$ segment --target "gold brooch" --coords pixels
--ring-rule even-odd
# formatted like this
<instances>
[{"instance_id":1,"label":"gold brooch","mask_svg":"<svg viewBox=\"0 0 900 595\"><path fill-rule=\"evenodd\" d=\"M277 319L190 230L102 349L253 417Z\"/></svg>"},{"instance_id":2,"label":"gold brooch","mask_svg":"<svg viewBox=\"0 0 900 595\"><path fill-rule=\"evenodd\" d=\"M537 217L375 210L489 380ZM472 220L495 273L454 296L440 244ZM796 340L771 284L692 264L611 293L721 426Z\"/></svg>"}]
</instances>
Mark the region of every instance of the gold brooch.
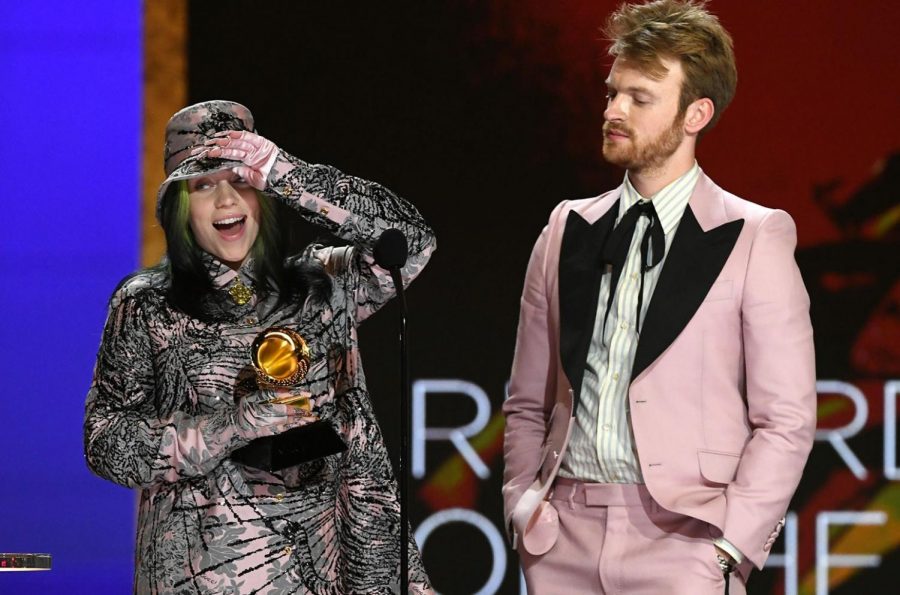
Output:
<instances>
[{"instance_id":1,"label":"gold brooch","mask_svg":"<svg viewBox=\"0 0 900 595\"><path fill-rule=\"evenodd\" d=\"M240 279L237 279L233 285L228 290L234 302L238 305L243 305L249 302L253 295L253 291L248 287L242 283Z\"/></svg>"}]
</instances>

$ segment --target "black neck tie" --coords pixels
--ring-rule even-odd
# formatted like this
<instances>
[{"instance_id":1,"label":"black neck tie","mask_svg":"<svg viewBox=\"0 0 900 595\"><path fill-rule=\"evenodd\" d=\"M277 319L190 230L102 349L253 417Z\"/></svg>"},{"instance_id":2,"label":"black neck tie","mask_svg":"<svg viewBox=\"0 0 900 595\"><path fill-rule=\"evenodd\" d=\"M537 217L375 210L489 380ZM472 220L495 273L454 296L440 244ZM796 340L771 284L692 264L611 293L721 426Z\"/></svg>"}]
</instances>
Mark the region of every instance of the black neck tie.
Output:
<instances>
[{"instance_id":1,"label":"black neck tie","mask_svg":"<svg viewBox=\"0 0 900 595\"><path fill-rule=\"evenodd\" d=\"M640 333L640 317L642 309L644 282L644 273L660 263L663 257L665 248L665 239L661 223L652 202L648 201L639 201L628 210L608 237L602 253L603 263L612 265L609 292L602 330L604 338L607 318L612 307L618 281L624 268L637 223L641 215L649 218L649 224L642 237L640 247L641 262L640 269L641 278L637 302L636 329Z\"/></svg>"}]
</instances>

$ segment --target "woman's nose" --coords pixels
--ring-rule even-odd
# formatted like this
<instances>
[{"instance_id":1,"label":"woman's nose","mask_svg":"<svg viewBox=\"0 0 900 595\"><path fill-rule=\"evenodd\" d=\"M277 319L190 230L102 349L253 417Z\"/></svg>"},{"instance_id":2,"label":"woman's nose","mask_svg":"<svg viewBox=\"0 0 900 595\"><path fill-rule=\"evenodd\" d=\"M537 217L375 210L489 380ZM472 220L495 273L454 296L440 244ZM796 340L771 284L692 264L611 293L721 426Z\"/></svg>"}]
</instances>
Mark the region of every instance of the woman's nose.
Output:
<instances>
[{"instance_id":1,"label":"woman's nose","mask_svg":"<svg viewBox=\"0 0 900 595\"><path fill-rule=\"evenodd\" d=\"M216 196L215 205L220 208L232 205L237 202L237 192L231 184L226 180L221 180L216 185L215 192Z\"/></svg>"}]
</instances>

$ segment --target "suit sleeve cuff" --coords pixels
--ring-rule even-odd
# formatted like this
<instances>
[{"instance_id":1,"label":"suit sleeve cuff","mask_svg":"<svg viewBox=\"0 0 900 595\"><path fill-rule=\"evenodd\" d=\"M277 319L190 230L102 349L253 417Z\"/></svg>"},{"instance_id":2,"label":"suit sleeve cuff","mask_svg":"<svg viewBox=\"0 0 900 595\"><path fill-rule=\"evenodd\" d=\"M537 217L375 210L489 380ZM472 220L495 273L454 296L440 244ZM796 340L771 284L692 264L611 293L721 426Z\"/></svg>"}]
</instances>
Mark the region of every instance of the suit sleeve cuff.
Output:
<instances>
[{"instance_id":1,"label":"suit sleeve cuff","mask_svg":"<svg viewBox=\"0 0 900 595\"><path fill-rule=\"evenodd\" d=\"M743 554L732 544L724 538L714 538L713 543L732 557L737 565L743 562L744 558Z\"/></svg>"}]
</instances>

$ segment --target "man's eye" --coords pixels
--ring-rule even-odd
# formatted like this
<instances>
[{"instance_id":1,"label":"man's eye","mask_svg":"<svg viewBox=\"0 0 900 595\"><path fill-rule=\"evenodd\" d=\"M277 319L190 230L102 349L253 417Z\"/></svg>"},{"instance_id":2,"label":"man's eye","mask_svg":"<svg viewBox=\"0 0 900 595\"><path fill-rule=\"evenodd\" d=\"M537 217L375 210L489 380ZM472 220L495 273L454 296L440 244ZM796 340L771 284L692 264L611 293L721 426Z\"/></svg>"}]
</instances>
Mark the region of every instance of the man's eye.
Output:
<instances>
[{"instance_id":1,"label":"man's eye","mask_svg":"<svg viewBox=\"0 0 900 595\"><path fill-rule=\"evenodd\" d=\"M212 187L211 183L207 181L199 181L192 185L191 191L205 190Z\"/></svg>"}]
</instances>

